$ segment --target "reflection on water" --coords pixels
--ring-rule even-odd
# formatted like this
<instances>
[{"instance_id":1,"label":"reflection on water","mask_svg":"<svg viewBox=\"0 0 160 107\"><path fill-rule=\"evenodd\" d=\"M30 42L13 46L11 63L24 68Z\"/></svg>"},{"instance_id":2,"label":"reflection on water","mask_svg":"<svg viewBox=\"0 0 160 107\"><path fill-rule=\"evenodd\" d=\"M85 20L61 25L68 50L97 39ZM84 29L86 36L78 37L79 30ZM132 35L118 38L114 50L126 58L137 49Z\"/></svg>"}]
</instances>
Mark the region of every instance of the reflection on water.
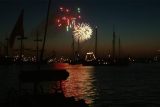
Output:
<instances>
[{"instance_id":1,"label":"reflection on water","mask_svg":"<svg viewBox=\"0 0 160 107\"><path fill-rule=\"evenodd\" d=\"M143 107L141 106L150 107L160 107L160 64L135 64L128 66L123 67L119 66L107 66L87 67L74 65L62 64L57 64L52 68L59 68L64 69L65 67L70 74L67 80L62 82L62 84L65 96L73 96L77 98L78 99L84 99L87 103L91 104L91 107L131 107L129 106L136 107ZM21 68L17 65L13 65L9 66L0 66L1 71L0 74L1 81L0 82L0 103L6 100L8 96L8 93L11 89L18 90L19 82L18 76L20 69ZM55 90L49 90L55 88L55 82L45 82L40 84L40 85L44 85L44 92L53 92ZM23 65L23 69L26 70L31 70L36 69L36 66L30 65ZM33 87L27 84L23 84L23 89L33 89ZM48 65L45 65L40 68L46 69L49 69Z\"/></svg>"},{"instance_id":2,"label":"reflection on water","mask_svg":"<svg viewBox=\"0 0 160 107\"><path fill-rule=\"evenodd\" d=\"M136 107L143 107L141 106L150 107L160 107L160 84L159 86L160 80L160 64L133 64L135 65L125 66L106 66L88 67L73 65L69 66L71 65L64 66L70 74L70 75L67 80L62 83L65 96L73 96L77 98L78 99L83 99L87 102L85 103L91 104L91 107L131 107L129 106Z\"/></svg>"},{"instance_id":3,"label":"reflection on water","mask_svg":"<svg viewBox=\"0 0 160 107\"><path fill-rule=\"evenodd\" d=\"M94 67L86 67L79 65L72 65L67 67L67 71L68 71L70 75L66 81L63 81L62 85L65 96L69 97L73 96L77 99L83 99L89 104L93 104L95 95L96 95L96 89L94 85L93 84L93 83L95 80L93 75L94 71Z\"/></svg>"}]
</instances>

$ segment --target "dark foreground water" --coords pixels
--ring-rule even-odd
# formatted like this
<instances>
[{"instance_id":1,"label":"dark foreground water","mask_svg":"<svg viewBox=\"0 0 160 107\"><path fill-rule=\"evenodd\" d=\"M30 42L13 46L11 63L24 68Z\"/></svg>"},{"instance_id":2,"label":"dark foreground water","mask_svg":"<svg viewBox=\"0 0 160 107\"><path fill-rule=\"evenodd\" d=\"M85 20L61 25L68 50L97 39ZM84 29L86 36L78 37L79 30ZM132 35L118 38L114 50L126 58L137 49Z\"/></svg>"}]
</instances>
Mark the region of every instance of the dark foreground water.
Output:
<instances>
[{"instance_id":1,"label":"dark foreground water","mask_svg":"<svg viewBox=\"0 0 160 107\"><path fill-rule=\"evenodd\" d=\"M84 100L92 106L90 107L143 107L141 106L150 107L160 107L160 64L132 64L134 65L120 67L110 66L89 67L78 65L66 65L65 67L70 74L69 78L65 81L62 82L62 85L65 96L73 96L77 98L75 99L86 99ZM12 90L17 90L18 83L18 75L17 71L21 68L16 65L11 65L13 66L0 66L0 93L1 99L0 101L3 102L6 98L7 100L8 93ZM35 67L29 66L24 66L23 69L32 69ZM52 83L48 83L45 88L49 90L49 87L52 87ZM26 88L28 87L30 86L26 86Z\"/></svg>"}]
</instances>

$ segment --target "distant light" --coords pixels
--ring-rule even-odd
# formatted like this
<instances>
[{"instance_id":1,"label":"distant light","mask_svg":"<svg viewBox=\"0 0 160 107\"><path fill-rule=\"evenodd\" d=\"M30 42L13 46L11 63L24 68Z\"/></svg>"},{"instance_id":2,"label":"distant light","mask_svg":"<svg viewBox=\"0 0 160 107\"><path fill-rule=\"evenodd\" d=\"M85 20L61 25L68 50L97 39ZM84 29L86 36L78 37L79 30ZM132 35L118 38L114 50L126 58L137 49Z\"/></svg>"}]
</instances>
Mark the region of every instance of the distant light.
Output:
<instances>
[{"instance_id":1,"label":"distant light","mask_svg":"<svg viewBox=\"0 0 160 107\"><path fill-rule=\"evenodd\" d=\"M87 55L89 55L93 54L93 52L88 52Z\"/></svg>"},{"instance_id":2,"label":"distant light","mask_svg":"<svg viewBox=\"0 0 160 107\"><path fill-rule=\"evenodd\" d=\"M88 62L96 60L95 56L93 52L88 52L86 55L85 60ZM89 57L90 57L90 58L89 59ZM91 57L92 57L92 58L91 59Z\"/></svg>"},{"instance_id":3,"label":"distant light","mask_svg":"<svg viewBox=\"0 0 160 107\"><path fill-rule=\"evenodd\" d=\"M48 63L52 63L53 61L53 59L49 59L48 62Z\"/></svg>"}]
</instances>

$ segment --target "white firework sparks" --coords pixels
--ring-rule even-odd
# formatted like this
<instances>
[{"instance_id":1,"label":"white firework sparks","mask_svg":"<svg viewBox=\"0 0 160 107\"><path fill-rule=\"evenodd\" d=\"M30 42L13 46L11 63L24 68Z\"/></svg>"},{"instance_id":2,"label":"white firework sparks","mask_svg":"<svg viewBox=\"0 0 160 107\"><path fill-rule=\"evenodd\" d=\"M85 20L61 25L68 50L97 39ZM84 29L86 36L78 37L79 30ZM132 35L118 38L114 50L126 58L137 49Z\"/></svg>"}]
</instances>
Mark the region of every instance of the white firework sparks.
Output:
<instances>
[{"instance_id":1,"label":"white firework sparks","mask_svg":"<svg viewBox=\"0 0 160 107\"><path fill-rule=\"evenodd\" d=\"M87 24L85 23L81 23L83 24L79 24L74 28L73 33L75 41L83 42L84 41L90 39L93 32L92 28Z\"/></svg>"}]
</instances>

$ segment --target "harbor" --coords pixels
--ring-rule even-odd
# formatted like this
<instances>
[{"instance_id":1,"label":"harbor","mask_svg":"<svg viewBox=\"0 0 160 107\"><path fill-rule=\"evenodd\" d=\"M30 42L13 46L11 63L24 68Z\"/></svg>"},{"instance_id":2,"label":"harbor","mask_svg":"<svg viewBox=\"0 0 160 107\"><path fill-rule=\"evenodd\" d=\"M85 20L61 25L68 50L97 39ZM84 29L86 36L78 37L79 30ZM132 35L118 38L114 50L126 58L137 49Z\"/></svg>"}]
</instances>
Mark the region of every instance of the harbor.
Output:
<instances>
[{"instance_id":1,"label":"harbor","mask_svg":"<svg viewBox=\"0 0 160 107\"><path fill-rule=\"evenodd\" d=\"M98 0L100 1L93 0L83 1L79 0L75 1L69 0L49 0L33 1L29 0L15 1L17 0L10 1L0 1L0 12L2 17L0 17L0 36L1 34L0 43L0 107L143 107L160 107L160 85L159 87L160 79L160 53L159 22L160 15L158 13L160 8L156 5L160 3L154 0L146 0L148 2L132 0L130 1L126 0L122 1L114 0Z\"/></svg>"}]
</instances>

